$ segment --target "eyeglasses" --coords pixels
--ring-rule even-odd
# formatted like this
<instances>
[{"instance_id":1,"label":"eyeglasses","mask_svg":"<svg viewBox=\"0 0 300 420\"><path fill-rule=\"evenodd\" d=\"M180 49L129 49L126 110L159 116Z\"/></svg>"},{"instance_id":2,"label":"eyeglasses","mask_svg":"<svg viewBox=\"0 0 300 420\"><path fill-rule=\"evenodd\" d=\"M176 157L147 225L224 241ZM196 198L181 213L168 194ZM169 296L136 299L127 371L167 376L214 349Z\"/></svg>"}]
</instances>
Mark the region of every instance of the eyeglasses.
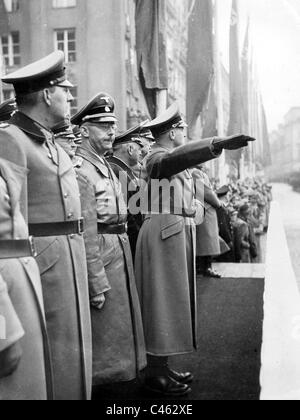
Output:
<instances>
[{"instance_id":1,"label":"eyeglasses","mask_svg":"<svg viewBox=\"0 0 300 420\"><path fill-rule=\"evenodd\" d=\"M112 123L92 122L94 123L90 123L90 124L95 126L101 128L102 130L107 132L111 130L116 131L117 131L117 124Z\"/></svg>"}]
</instances>

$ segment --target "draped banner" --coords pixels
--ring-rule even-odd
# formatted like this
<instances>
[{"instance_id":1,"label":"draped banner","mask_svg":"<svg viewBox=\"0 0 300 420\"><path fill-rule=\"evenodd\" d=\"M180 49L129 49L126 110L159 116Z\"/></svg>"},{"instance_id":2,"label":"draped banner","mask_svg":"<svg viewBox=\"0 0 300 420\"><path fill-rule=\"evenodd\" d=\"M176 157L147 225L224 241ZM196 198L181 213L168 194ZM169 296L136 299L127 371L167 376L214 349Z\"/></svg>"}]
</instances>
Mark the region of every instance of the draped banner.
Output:
<instances>
[{"instance_id":1,"label":"draped banner","mask_svg":"<svg viewBox=\"0 0 300 420\"><path fill-rule=\"evenodd\" d=\"M9 27L8 16L4 1L5 0L0 0L0 36L7 35L9 31Z\"/></svg>"},{"instance_id":2,"label":"draped banner","mask_svg":"<svg viewBox=\"0 0 300 420\"><path fill-rule=\"evenodd\" d=\"M156 98L156 92L159 90L168 89L168 69L167 52L166 29L166 0L136 0L136 31L137 53L137 61L140 79L147 102L151 116L155 118Z\"/></svg>"},{"instance_id":3,"label":"draped banner","mask_svg":"<svg viewBox=\"0 0 300 420\"><path fill-rule=\"evenodd\" d=\"M213 31L213 11L212 0L196 0L194 7L189 19L189 32L187 70L187 119L190 129L189 137L192 138L198 118L206 106L209 99L209 94L214 72L213 68L214 54Z\"/></svg>"},{"instance_id":4,"label":"draped banner","mask_svg":"<svg viewBox=\"0 0 300 420\"><path fill-rule=\"evenodd\" d=\"M228 130L228 135L234 135L242 132L243 124L243 111L242 88L242 83L239 48L239 13L237 0L232 0L232 9L230 31L230 118ZM242 150L235 152L230 152L226 154L229 161L233 161L238 164L240 162Z\"/></svg>"}]
</instances>

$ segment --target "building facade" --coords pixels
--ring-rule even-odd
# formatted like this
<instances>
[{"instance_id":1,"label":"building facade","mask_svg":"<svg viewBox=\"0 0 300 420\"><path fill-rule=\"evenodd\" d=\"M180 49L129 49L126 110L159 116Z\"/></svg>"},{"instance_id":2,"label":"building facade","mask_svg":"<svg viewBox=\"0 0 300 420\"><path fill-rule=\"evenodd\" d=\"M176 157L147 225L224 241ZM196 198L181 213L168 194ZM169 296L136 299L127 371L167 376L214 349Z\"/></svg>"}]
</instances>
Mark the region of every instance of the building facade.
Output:
<instances>
[{"instance_id":1,"label":"building facade","mask_svg":"<svg viewBox=\"0 0 300 420\"><path fill-rule=\"evenodd\" d=\"M72 113L75 112L97 93L101 91L111 94L116 100L120 129L125 129L148 117L148 110L139 81L136 56L135 15L135 0L4 0L8 14L10 33L1 37L1 47L6 73L11 72L58 49L65 51L69 79L74 85L72 92L75 99L72 105ZM185 21L188 11L190 0L167 0L167 40L169 71L169 100L179 100L183 112L185 112L186 82L187 21ZM4 100L10 97L14 94L11 87L3 86Z\"/></svg>"},{"instance_id":2,"label":"building facade","mask_svg":"<svg viewBox=\"0 0 300 420\"><path fill-rule=\"evenodd\" d=\"M284 119L284 123L279 126L278 130L272 132L270 137L271 143L272 161L272 165L269 169L270 177L274 179L281 179L283 180L291 174L300 171L300 107L294 107L289 110Z\"/></svg>"}]
</instances>

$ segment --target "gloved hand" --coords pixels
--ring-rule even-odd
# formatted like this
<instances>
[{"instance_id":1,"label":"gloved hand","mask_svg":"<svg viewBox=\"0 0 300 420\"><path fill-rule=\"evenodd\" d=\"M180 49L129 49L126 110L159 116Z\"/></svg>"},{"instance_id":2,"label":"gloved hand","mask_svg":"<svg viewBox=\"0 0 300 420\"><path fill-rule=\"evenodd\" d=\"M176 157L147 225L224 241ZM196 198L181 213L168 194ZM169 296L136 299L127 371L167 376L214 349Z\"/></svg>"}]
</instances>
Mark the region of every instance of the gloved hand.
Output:
<instances>
[{"instance_id":1,"label":"gloved hand","mask_svg":"<svg viewBox=\"0 0 300 420\"><path fill-rule=\"evenodd\" d=\"M92 307L95 309L99 310L103 309L103 308L105 304L106 298L105 299L105 294L101 294L91 298L90 302Z\"/></svg>"},{"instance_id":2,"label":"gloved hand","mask_svg":"<svg viewBox=\"0 0 300 420\"><path fill-rule=\"evenodd\" d=\"M252 137L240 134L220 139L214 139L213 141L214 151L218 153L219 153L223 150L231 150L231 151L240 149L248 146L249 142L253 142L257 140L253 138Z\"/></svg>"},{"instance_id":3,"label":"gloved hand","mask_svg":"<svg viewBox=\"0 0 300 420\"><path fill-rule=\"evenodd\" d=\"M22 355L22 350L21 346L19 342L0 352L0 379L3 378L7 377L13 374L17 368L20 362Z\"/></svg>"}]
</instances>

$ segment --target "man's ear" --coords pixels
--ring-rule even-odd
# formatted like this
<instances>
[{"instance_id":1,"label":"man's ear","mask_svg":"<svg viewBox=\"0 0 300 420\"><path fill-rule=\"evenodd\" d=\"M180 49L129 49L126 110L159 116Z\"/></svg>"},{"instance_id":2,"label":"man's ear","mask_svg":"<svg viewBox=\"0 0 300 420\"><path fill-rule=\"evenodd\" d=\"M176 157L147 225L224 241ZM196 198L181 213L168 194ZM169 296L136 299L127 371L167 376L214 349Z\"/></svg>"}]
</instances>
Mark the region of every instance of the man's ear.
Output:
<instances>
[{"instance_id":1,"label":"man's ear","mask_svg":"<svg viewBox=\"0 0 300 420\"><path fill-rule=\"evenodd\" d=\"M80 129L80 131L83 137L88 138L89 138L90 132L89 134L89 130L87 126L81 126Z\"/></svg>"},{"instance_id":2,"label":"man's ear","mask_svg":"<svg viewBox=\"0 0 300 420\"><path fill-rule=\"evenodd\" d=\"M134 155L133 154L133 150L134 146L131 144L129 144L127 148L127 152L129 155L130 156Z\"/></svg>"},{"instance_id":3,"label":"man's ear","mask_svg":"<svg viewBox=\"0 0 300 420\"><path fill-rule=\"evenodd\" d=\"M170 140L173 142L174 140L175 142L176 136L176 132L173 130L172 129L169 133Z\"/></svg>"},{"instance_id":4,"label":"man's ear","mask_svg":"<svg viewBox=\"0 0 300 420\"><path fill-rule=\"evenodd\" d=\"M52 103L51 98L51 94L49 89L44 89L43 92L43 98L46 104L50 107Z\"/></svg>"}]
</instances>

